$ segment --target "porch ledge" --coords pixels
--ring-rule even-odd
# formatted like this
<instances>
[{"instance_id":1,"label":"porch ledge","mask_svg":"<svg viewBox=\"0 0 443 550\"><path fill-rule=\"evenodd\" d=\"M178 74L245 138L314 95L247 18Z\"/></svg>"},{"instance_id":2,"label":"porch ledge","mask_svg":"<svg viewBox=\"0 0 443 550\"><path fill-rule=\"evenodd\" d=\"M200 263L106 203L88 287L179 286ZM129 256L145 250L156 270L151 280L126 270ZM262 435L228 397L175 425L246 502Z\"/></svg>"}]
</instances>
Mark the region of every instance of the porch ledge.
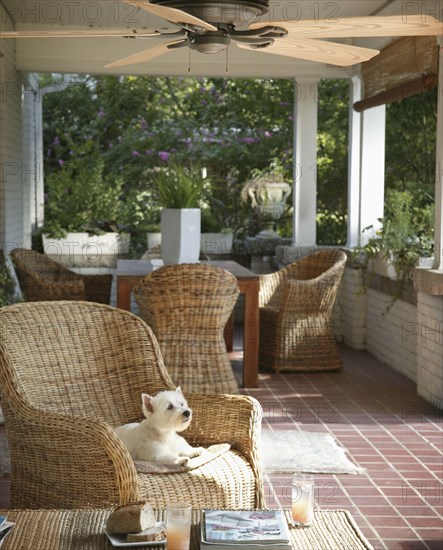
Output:
<instances>
[{"instance_id":1,"label":"porch ledge","mask_svg":"<svg viewBox=\"0 0 443 550\"><path fill-rule=\"evenodd\" d=\"M418 267L414 271L414 284L417 292L421 292L429 295L438 296L443 296L443 270L430 269Z\"/></svg>"}]
</instances>

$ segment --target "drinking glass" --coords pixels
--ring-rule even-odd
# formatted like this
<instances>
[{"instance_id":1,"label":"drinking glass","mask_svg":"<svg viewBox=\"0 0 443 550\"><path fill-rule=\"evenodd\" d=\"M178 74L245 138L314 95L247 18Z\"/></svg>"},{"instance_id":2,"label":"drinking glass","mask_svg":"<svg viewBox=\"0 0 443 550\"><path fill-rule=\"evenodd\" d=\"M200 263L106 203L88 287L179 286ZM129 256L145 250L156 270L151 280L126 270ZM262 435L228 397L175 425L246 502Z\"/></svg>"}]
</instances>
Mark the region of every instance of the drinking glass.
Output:
<instances>
[{"instance_id":1,"label":"drinking glass","mask_svg":"<svg viewBox=\"0 0 443 550\"><path fill-rule=\"evenodd\" d=\"M291 513L293 525L298 526L308 526L312 524L314 513L314 478L312 475L295 473L292 478L292 506Z\"/></svg>"},{"instance_id":2,"label":"drinking glass","mask_svg":"<svg viewBox=\"0 0 443 550\"><path fill-rule=\"evenodd\" d=\"M166 528L167 550L189 550L190 546L190 533L192 508L190 504L184 503L172 503L167 505L166 512Z\"/></svg>"}]
</instances>

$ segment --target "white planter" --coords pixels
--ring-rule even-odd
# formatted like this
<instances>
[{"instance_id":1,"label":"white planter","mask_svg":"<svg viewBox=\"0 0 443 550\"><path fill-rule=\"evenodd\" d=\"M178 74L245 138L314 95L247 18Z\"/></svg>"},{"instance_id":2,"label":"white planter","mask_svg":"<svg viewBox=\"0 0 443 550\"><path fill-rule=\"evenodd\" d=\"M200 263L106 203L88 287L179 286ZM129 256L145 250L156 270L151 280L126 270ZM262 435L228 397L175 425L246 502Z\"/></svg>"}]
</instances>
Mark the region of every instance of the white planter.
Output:
<instances>
[{"instance_id":1,"label":"white planter","mask_svg":"<svg viewBox=\"0 0 443 550\"><path fill-rule=\"evenodd\" d=\"M417 267L422 268L428 269L432 269L434 265L435 258L433 257L420 257L417 262Z\"/></svg>"},{"instance_id":2,"label":"white planter","mask_svg":"<svg viewBox=\"0 0 443 550\"><path fill-rule=\"evenodd\" d=\"M232 252L233 237L233 233L229 232L222 232L218 233L202 233L200 243L200 250L205 254L226 254Z\"/></svg>"},{"instance_id":3,"label":"white planter","mask_svg":"<svg viewBox=\"0 0 443 550\"><path fill-rule=\"evenodd\" d=\"M383 252L379 252L372 262L372 270L376 273L382 276L387 277L391 279L396 280L397 276L395 268L390 257L386 258L384 250Z\"/></svg>"},{"instance_id":4,"label":"white planter","mask_svg":"<svg viewBox=\"0 0 443 550\"><path fill-rule=\"evenodd\" d=\"M150 251L154 249L159 249L161 246L161 232L148 232L147 235L147 242L148 250Z\"/></svg>"},{"instance_id":5,"label":"white planter","mask_svg":"<svg viewBox=\"0 0 443 550\"><path fill-rule=\"evenodd\" d=\"M185 263L196 263L199 261L200 247L201 212L198 208L196 209L163 209L161 213L161 240L162 258L165 265Z\"/></svg>"},{"instance_id":6,"label":"white planter","mask_svg":"<svg viewBox=\"0 0 443 550\"><path fill-rule=\"evenodd\" d=\"M109 263L109 258L114 258L129 252L130 234L120 233L106 233L102 235L90 235L84 232L67 233L66 238L58 239L43 235L42 239L45 254L54 259L63 263L88 264L99 264L106 258L105 264Z\"/></svg>"}]
</instances>

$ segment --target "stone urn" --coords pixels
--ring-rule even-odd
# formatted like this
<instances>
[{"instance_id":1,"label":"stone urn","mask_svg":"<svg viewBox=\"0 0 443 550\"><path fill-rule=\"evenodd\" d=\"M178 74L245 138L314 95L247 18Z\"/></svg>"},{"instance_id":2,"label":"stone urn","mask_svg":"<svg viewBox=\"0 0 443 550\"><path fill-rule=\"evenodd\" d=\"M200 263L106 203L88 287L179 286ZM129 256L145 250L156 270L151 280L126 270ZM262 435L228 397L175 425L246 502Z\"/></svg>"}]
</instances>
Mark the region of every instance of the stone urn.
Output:
<instances>
[{"instance_id":1,"label":"stone urn","mask_svg":"<svg viewBox=\"0 0 443 550\"><path fill-rule=\"evenodd\" d=\"M276 222L282 215L286 206L286 200L290 195L292 190L290 185L285 182L265 181L258 179L249 183L247 191L252 203L252 206L257 209L263 219L266 227L258 233L257 237L264 238L279 238L274 228Z\"/></svg>"}]
</instances>

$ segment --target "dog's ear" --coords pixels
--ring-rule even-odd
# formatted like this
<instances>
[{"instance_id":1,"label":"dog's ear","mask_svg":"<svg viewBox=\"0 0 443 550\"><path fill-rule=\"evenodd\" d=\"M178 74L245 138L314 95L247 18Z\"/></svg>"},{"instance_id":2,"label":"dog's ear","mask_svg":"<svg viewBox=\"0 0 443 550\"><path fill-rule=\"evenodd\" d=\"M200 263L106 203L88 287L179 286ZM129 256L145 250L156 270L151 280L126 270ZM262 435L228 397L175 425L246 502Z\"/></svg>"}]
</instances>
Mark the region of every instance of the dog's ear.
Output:
<instances>
[{"instance_id":1,"label":"dog's ear","mask_svg":"<svg viewBox=\"0 0 443 550\"><path fill-rule=\"evenodd\" d=\"M141 397L142 397L142 401L143 409L146 409L147 412L153 412L152 399L152 398L150 395L146 394L143 393Z\"/></svg>"},{"instance_id":2,"label":"dog's ear","mask_svg":"<svg viewBox=\"0 0 443 550\"><path fill-rule=\"evenodd\" d=\"M182 391L180 386L178 386L175 391L183 395Z\"/></svg>"}]
</instances>

